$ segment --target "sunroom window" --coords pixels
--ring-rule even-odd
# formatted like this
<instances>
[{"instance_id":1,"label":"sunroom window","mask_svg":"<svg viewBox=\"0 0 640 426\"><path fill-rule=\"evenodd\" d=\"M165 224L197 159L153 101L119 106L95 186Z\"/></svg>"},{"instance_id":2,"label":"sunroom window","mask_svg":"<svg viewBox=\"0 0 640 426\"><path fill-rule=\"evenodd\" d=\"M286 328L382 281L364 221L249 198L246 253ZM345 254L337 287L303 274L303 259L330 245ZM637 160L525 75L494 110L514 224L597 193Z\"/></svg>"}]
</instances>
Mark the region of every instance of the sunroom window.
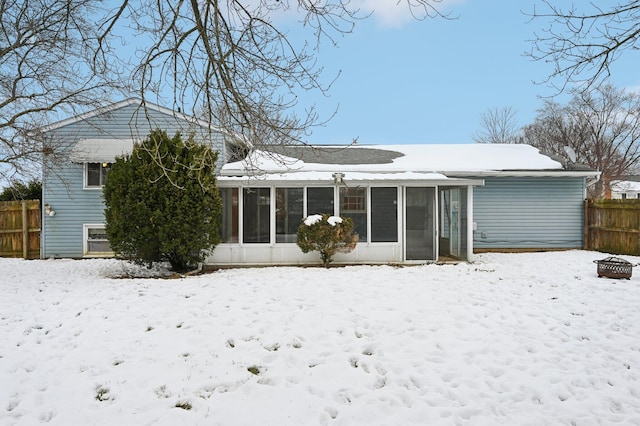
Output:
<instances>
[{"instance_id":1,"label":"sunroom window","mask_svg":"<svg viewBox=\"0 0 640 426\"><path fill-rule=\"evenodd\" d=\"M243 191L243 243L270 243L270 188L245 188Z\"/></svg>"},{"instance_id":2,"label":"sunroom window","mask_svg":"<svg viewBox=\"0 0 640 426\"><path fill-rule=\"evenodd\" d=\"M340 187L340 215L352 218L354 225L354 230L358 235L361 242L367 241L367 211L366 188L350 188Z\"/></svg>"},{"instance_id":3,"label":"sunroom window","mask_svg":"<svg viewBox=\"0 0 640 426\"><path fill-rule=\"evenodd\" d=\"M226 243L238 243L239 240L238 235L239 224L238 205L238 188L220 188L220 194L222 202L222 215L220 232L221 242Z\"/></svg>"},{"instance_id":4,"label":"sunroom window","mask_svg":"<svg viewBox=\"0 0 640 426\"><path fill-rule=\"evenodd\" d=\"M371 242L398 242L398 216L397 195L398 191L396 187L371 187Z\"/></svg>"},{"instance_id":5,"label":"sunroom window","mask_svg":"<svg viewBox=\"0 0 640 426\"><path fill-rule=\"evenodd\" d=\"M303 188L275 188L276 216L276 243L294 243L297 239L297 230L303 218Z\"/></svg>"},{"instance_id":6,"label":"sunroom window","mask_svg":"<svg viewBox=\"0 0 640 426\"><path fill-rule=\"evenodd\" d=\"M306 215L309 216L315 214L325 214L334 215L334 187L311 187L307 189L307 208Z\"/></svg>"}]
</instances>

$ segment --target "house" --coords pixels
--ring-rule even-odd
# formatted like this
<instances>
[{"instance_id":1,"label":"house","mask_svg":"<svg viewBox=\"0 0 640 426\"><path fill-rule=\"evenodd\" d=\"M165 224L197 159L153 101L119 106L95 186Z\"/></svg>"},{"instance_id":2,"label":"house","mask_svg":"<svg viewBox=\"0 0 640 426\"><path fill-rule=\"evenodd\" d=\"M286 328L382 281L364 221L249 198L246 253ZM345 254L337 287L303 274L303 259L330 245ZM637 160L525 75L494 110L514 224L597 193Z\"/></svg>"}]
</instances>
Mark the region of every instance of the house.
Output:
<instances>
[{"instance_id":1,"label":"house","mask_svg":"<svg viewBox=\"0 0 640 426\"><path fill-rule=\"evenodd\" d=\"M218 182L224 200L222 229L223 243L218 245L206 262L216 264L300 264L317 261L317 253L303 254L295 244L296 231L302 217L316 213L330 213L352 217L361 240L353 252L335 256L335 263L404 263L436 261L442 258L473 259L473 252L493 250L533 250L583 248L583 203L588 185L600 174L584 167L552 158L527 145L501 145L469 144L464 145L428 145L273 147L266 151L254 151L248 159L223 165Z\"/></svg>"},{"instance_id":2,"label":"house","mask_svg":"<svg viewBox=\"0 0 640 426\"><path fill-rule=\"evenodd\" d=\"M611 182L611 191L613 199L640 199L640 176L628 176L623 180L619 180Z\"/></svg>"},{"instance_id":3,"label":"house","mask_svg":"<svg viewBox=\"0 0 640 426\"><path fill-rule=\"evenodd\" d=\"M104 229L104 205L102 195L102 187L110 166L117 156L131 151L134 141L141 141L154 129L164 130L170 135L180 132L211 144L219 152L218 167L222 166L231 156L231 145L233 141L225 133L189 116L137 99L127 99L90 112L55 123L41 129L43 135L62 150L64 159L60 161L45 157L43 172L43 216L41 236L41 254L42 258L112 256Z\"/></svg>"},{"instance_id":4,"label":"house","mask_svg":"<svg viewBox=\"0 0 640 426\"><path fill-rule=\"evenodd\" d=\"M140 103L130 99L107 108L49 126L46 131L68 142L68 161L61 165L57 173L45 174L43 203L56 215L44 214L42 245L42 257L84 257L110 255L104 231L103 207L100 189L109 166L116 156L131 149L133 141L143 138L152 129L198 132L201 139L209 142L221 152L218 182L223 202L222 241L206 259L207 263L218 265L275 265L318 264L317 253L302 253L296 243L296 231L303 218L311 214L326 213L352 217L360 241L352 253L335 255L333 263L423 263L448 258L472 260L474 252L489 250L535 250L581 248L583 239L583 203L588 185L599 176L598 172L547 156L528 145L433 145L343 146L271 146L267 149L254 150L242 159L233 157L233 139L205 124L160 107L148 106L142 119Z\"/></svg>"}]
</instances>

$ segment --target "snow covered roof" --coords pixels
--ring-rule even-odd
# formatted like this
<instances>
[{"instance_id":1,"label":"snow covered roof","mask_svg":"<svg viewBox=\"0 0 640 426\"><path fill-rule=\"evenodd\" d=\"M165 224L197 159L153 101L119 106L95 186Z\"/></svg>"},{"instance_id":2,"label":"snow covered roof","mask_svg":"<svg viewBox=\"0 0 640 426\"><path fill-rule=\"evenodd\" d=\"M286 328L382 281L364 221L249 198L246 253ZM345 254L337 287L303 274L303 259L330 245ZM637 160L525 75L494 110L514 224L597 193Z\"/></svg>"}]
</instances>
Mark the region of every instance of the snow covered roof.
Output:
<instances>
[{"instance_id":1,"label":"snow covered roof","mask_svg":"<svg viewBox=\"0 0 640 426\"><path fill-rule=\"evenodd\" d=\"M543 174L572 173L582 176L592 176L598 173L589 169L576 170L568 168L561 162L541 153L537 148L522 144L505 145L491 144L423 144L419 145L341 146L299 146L269 147L269 151L257 150L252 153L245 160L227 164L222 169L222 175L237 176L260 173L275 174L309 172L408 173L438 173L446 176L485 176L495 174Z\"/></svg>"},{"instance_id":2,"label":"snow covered roof","mask_svg":"<svg viewBox=\"0 0 640 426\"><path fill-rule=\"evenodd\" d=\"M612 191L617 192L640 192L640 181L626 180L622 181L618 181L613 181L611 187L612 187Z\"/></svg>"},{"instance_id":3,"label":"snow covered roof","mask_svg":"<svg viewBox=\"0 0 640 426\"><path fill-rule=\"evenodd\" d=\"M87 162L93 163L106 162L113 162L117 156L121 156L130 153L133 148L134 140L130 139L81 139L74 147L69 157L72 162L80 163Z\"/></svg>"}]
</instances>

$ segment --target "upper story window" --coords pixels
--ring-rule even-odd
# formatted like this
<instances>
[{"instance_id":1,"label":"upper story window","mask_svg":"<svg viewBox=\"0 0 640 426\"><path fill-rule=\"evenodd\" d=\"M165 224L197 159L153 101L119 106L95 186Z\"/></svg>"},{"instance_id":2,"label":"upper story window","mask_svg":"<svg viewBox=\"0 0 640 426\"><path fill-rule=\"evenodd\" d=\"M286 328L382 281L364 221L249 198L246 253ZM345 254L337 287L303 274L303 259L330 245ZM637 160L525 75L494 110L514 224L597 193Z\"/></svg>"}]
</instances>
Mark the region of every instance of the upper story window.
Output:
<instances>
[{"instance_id":1,"label":"upper story window","mask_svg":"<svg viewBox=\"0 0 640 426\"><path fill-rule=\"evenodd\" d=\"M85 163L86 167L85 182L85 187L95 188L99 188L103 186L106 181L107 176L109 171L111 167L111 163L102 162L104 163Z\"/></svg>"}]
</instances>

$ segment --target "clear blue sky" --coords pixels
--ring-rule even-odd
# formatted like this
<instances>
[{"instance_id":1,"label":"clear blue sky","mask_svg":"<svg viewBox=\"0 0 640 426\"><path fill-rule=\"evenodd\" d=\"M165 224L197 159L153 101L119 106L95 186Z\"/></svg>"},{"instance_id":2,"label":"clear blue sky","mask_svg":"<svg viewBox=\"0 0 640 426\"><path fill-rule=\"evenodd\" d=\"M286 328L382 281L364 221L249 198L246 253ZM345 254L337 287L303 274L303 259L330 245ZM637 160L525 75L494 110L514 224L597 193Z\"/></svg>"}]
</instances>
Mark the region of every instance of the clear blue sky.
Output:
<instances>
[{"instance_id":1,"label":"clear blue sky","mask_svg":"<svg viewBox=\"0 0 640 426\"><path fill-rule=\"evenodd\" d=\"M517 112L517 122L522 125L532 122L537 109L543 105L540 96L548 97L556 92L549 87L541 83L553 70L552 65L533 61L523 54L532 47L531 40L544 26L544 20L531 21L524 13L532 12L535 0L465 0L445 1L442 10L451 12L456 20L430 19L423 21L411 20L407 13L390 23L394 14L406 9L405 3L392 7L396 0L359 0L364 3L388 4L383 12L379 9L368 19L359 23L353 33L338 39L339 47L333 48L325 42L318 58L329 73L341 71L341 75L332 88L330 97L323 99L313 92L303 101L315 101L325 115L338 106L338 113L325 127L316 129L308 141L313 144L348 143L356 137L361 144L470 143L474 133L480 129L480 114L494 108L511 107ZM640 54L628 50L616 64L611 82L618 87L635 88L640 87Z\"/></svg>"}]
</instances>

